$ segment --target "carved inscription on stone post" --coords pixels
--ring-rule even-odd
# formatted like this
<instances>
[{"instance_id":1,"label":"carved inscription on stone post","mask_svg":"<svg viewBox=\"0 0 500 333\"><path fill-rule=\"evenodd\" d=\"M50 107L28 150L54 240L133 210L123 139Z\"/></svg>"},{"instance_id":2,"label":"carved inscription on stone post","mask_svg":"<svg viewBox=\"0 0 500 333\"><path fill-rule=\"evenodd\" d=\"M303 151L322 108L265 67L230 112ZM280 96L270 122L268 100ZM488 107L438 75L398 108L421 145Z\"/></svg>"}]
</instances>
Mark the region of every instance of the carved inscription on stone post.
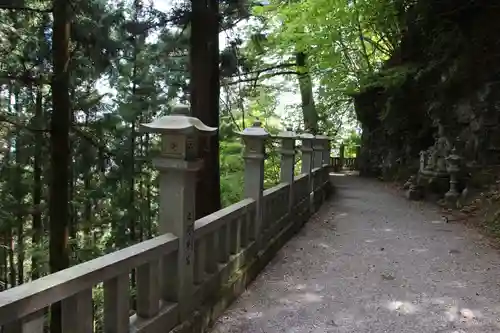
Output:
<instances>
[{"instance_id":1,"label":"carved inscription on stone post","mask_svg":"<svg viewBox=\"0 0 500 333\"><path fill-rule=\"evenodd\" d=\"M194 231L193 214L190 212L188 212L186 218L187 223L186 232L186 255L185 259L186 265L190 265L191 263L191 255L193 247L194 239Z\"/></svg>"}]
</instances>

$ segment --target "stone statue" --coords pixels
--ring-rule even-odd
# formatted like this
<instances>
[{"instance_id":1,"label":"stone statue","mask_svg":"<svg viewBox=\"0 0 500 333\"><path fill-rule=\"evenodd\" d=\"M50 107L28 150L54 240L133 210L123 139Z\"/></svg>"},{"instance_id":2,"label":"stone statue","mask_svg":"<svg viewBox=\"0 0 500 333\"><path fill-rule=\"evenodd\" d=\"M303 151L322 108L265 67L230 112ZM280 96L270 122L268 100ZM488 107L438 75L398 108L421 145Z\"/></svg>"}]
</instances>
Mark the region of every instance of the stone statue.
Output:
<instances>
[{"instance_id":1,"label":"stone statue","mask_svg":"<svg viewBox=\"0 0 500 333\"><path fill-rule=\"evenodd\" d=\"M451 146L449 142L444 133L444 128L440 123L438 126L438 134L436 142L435 140L436 160L436 171L440 173L447 173L446 166L446 157L450 154Z\"/></svg>"},{"instance_id":2,"label":"stone statue","mask_svg":"<svg viewBox=\"0 0 500 333\"><path fill-rule=\"evenodd\" d=\"M427 151L428 159L427 165L425 169L428 171L434 171L436 163L436 158L437 158L435 146L431 146Z\"/></svg>"},{"instance_id":3,"label":"stone statue","mask_svg":"<svg viewBox=\"0 0 500 333\"><path fill-rule=\"evenodd\" d=\"M420 157L419 172L421 172L425 169L426 165L425 163L426 161L426 152L422 150L421 152L420 150Z\"/></svg>"}]
</instances>

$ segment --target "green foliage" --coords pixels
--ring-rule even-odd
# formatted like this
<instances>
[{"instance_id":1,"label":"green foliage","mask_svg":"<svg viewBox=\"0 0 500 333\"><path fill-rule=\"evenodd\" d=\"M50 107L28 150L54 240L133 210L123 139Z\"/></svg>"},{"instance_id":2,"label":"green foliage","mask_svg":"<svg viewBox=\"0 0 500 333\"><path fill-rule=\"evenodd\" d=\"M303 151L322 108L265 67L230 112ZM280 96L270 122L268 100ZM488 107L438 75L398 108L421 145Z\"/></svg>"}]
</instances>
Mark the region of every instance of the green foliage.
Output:
<instances>
[{"instance_id":1,"label":"green foliage","mask_svg":"<svg viewBox=\"0 0 500 333\"><path fill-rule=\"evenodd\" d=\"M361 88L359 92L364 92L376 88L382 88L385 90L398 89L406 82L409 77L412 77L417 74L417 68L413 66L409 65L402 65L381 70L375 73L370 73L362 78L361 83Z\"/></svg>"},{"instance_id":2,"label":"green foliage","mask_svg":"<svg viewBox=\"0 0 500 333\"><path fill-rule=\"evenodd\" d=\"M222 203L224 207L237 202L243 197L243 177L244 165L241 157L242 151L242 144L238 141L222 141L220 147L220 158L221 180L221 187Z\"/></svg>"},{"instance_id":3,"label":"green foliage","mask_svg":"<svg viewBox=\"0 0 500 333\"><path fill-rule=\"evenodd\" d=\"M344 1L336 0L301 0L291 1L272 0L269 5L252 7L253 14L259 18L259 22L252 25L247 32L249 41L244 51L246 59L250 59L254 70L262 70L271 75L282 73L289 79L290 71L280 71L275 68L293 68L294 54L301 52L307 55L308 71L314 85L318 87L314 93L314 97L319 124L319 131L333 136L342 135L342 128L355 126L355 115L351 96L355 93L369 89L374 86L389 89L403 84L408 76L414 73L412 68L397 68L384 70L384 64L398 49L401 37L400 25L401 17L408 6L407 2L388 0L377 1L367 0ZM297 73L304 71L303 67L294 67Z\"/></svg>"},{"instance_id":4,"label":"green foliage","mask_svg":"<svg viewBox=\"0 0 500 333\"><path fill-rule=\"evenodd\" d=\"M344 137L342 141L344 143L345 149L344 153L344 157L356 157L356 148L361 145L361 138L359 134L354 130L353 130L347 135L349 136Z\"/></svg>"}]
</instances>

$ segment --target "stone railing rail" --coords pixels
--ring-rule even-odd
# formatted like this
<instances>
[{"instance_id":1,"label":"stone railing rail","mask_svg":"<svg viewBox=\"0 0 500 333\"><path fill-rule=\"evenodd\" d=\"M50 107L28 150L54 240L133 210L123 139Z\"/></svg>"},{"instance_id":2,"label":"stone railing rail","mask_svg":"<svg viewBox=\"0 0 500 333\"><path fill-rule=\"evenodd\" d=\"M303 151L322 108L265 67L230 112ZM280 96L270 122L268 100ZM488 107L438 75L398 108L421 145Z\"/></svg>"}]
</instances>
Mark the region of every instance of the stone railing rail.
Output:
<instances>
[{"instance_id":1,"label":"stone railing rail","mask_svg":"<svg viewBox=\"0 0 500 333\"><path fill-rule=\"evenodd\" d=\"M359 170L359 159L361 148L360 146L356 146L356 157L345 157L345 148L344 144L341 144L339 150L339 157L330 157L330 164L333 168L336 173L344 169L353 170Z\"/></svg>"},{"instance_id":2,"label":"stone railing rail","mask_svg":"<svg viewBox=\"0 0 500 333\"><path fill-rule=\"evenodd\" d=\"M331 157L331 164L336 171L339 171L343 169L354 170L357 168L357 158L355 157L346 158L336 157Z\"/></svg>"},{"instance_id":3,"label":"stone railing rail","mask_svg":"<svg viewBox=\"0 0 500 333\"><path fill-rule=\"evenodd\" d=\"M216 129L208 127L195 118L186 116L186 107L178 107L174 114L143 125L144 130L162 135L162 153L153 161L160 173L160 209L159 226L160 236L47 276L0 293L0 324L3 332L43 333L48 308L54 303L62 302L62 333L89 333L95 330L92 288L103 282L104 299L102 332L111 333L136 332L202 332L220 315L231 301L238 296L285 242L298 230L321 205L329 193L328 165L330 148L328 137L305 134L298 136L288 130L275 137L281 141L281 184L263 191L264 145L270 135L257 123L240 133L245 144L244 154L245 168L244 200L194 221L195 193L194 173L203 166L198 159L198 136L215 134ZM296 151L295 140L302 140L302 173L294 178L294 160ZM136 273L136 309L132 313L130 306L131 289L129 276L133 269Z\"/></svg>"}]
</instances>

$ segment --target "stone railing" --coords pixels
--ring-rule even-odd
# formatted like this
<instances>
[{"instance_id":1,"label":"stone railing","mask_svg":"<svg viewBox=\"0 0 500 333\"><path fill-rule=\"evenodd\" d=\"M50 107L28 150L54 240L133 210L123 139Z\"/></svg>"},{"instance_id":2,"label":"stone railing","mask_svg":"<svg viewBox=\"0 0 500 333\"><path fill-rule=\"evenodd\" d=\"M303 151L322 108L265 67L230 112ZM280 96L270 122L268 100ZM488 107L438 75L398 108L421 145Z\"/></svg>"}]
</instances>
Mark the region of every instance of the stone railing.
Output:
<instances>
[{"instance_id":1,"label":"stone railing","mask_svg":"<svg viewBox=\"0 0 500 333\"><path fill-rule=\"evenodd\" d=\"M350 170L359 170L359 160L361 147L356 145L356 157L345 157L345 147L342 143L339 148L339 157L330 157L330 164L335 172L339 172L345 169Z\"/></svg>"},{"instance_id":2,"label":"stone railing","mask_svg":"<svg viewBox=\"0 0 500 333\"><path fill-rule=\"evenodd\" d=\"M281 184L263 191L265 142L271 138L258 122L240 133L244 142L245 177L244 200L202 218L194 221L195 193L194 173L203 166L197 158L198 136L215 134L216 129L208 127L195 118L186 116L187 108L177 108L174 114L142 126L144 130L162 135L162 153L153 161L160 173L160 211L159 224L160 236L5 291L0 294L0 325L3 333L11 332L42 333L47 319L47 310L53 303L62 302L62 333L88 333L96 331L92 290L97 285L102 283L104 292L103 321L101 331L108 333L141 332L202 332L220 315L231 301L238 296L285 242L299 229L320 206L329 193L328 160L329 138L307 134L299 136L288 130L274 138L281 141ZM300 176L294 177L295 140L302 140L302 169ZM132 270L136 273L135 310L130 309L131 286L129 277Z\"/></svg>"},{"instance_id":3,"label":"stone railing","mask_svg":"<svg viewBox=\"0 0 500 333\"><path fill-rule=\"evenodd\" d=\"M339 157L331 157L331 164L333 167L335 171L340 171L344 169L351 170L357 170L357 165L358 165L356 157L350 158L343 158L343 159Z\"/></svg>"}]
</instances>

